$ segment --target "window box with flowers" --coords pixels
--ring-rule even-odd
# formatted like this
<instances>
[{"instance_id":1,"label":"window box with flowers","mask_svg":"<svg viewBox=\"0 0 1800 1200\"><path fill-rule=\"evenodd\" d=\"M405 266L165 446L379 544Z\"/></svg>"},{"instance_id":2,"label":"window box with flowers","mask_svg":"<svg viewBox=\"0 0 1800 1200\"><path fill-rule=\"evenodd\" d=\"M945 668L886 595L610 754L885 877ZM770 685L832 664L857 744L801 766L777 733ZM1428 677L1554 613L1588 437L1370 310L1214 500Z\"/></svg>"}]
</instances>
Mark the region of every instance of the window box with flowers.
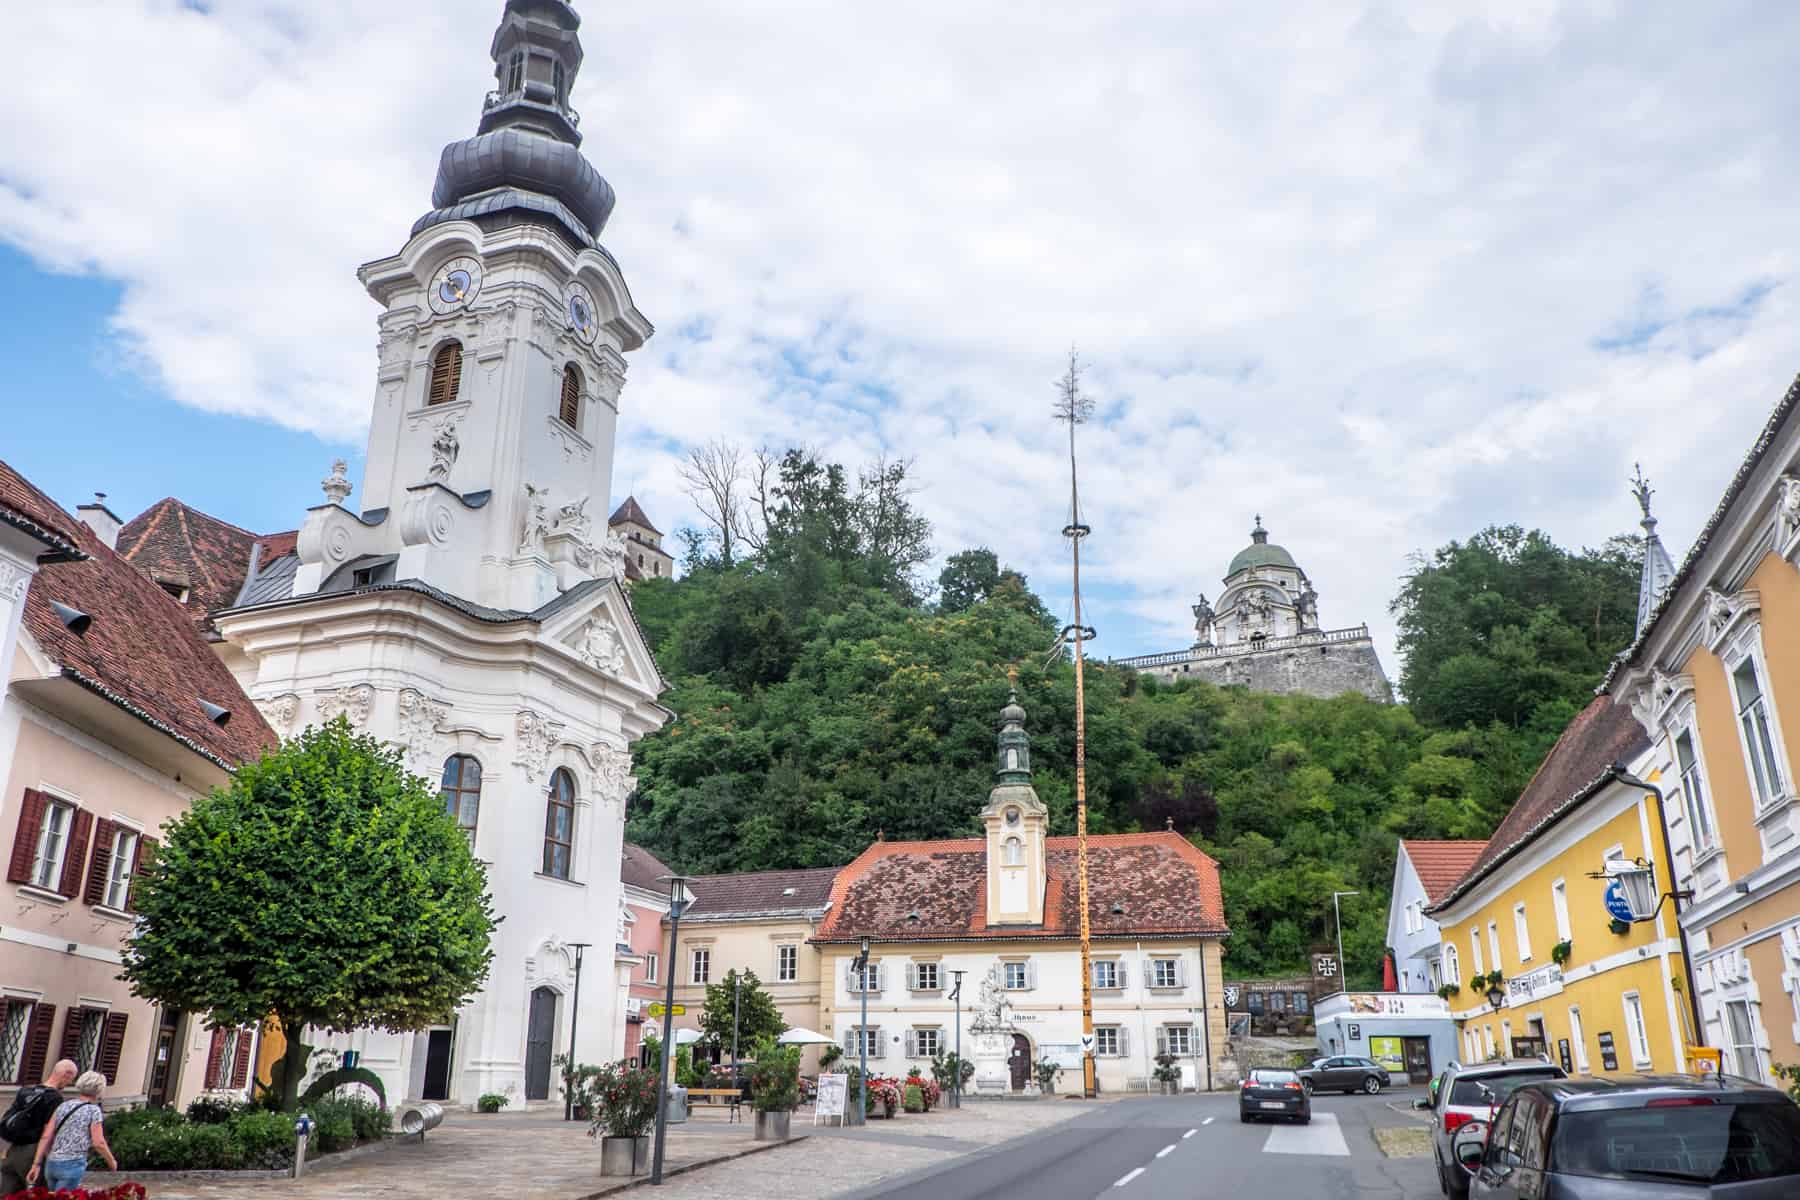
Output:
<instances>
[{"instance_id":1,"label":"window box with flowers","mask_svg":"<svg viewBox=\"0 0 1800 1200\"><path fill-rule=\"evenodd\" d=\"M593 1115L588 1134L599 1138L602 1152L601 1175L638 1175L648 1169L650 1156L648 1133L655 1119L657 1080L655 1071L625 1061L599 1067L590 1081Z\"/></svg>"}]
</instances>

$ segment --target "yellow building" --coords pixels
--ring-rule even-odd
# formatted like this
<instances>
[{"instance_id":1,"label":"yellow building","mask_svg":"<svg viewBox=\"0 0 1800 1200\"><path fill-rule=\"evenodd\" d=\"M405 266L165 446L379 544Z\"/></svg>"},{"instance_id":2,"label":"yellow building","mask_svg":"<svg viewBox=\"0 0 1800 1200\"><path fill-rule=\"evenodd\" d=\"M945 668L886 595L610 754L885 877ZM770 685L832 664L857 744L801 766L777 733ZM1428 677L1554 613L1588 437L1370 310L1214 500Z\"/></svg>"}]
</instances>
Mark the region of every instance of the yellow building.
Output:
<instances>
[{"instance_id":1,"label":"yellow building","mask_svg":"<svg viewBox=\"0 0 1800 1200\"><path fill-rule=\"evenodd\" d=\"M1606 880L1593 878L1609 860L1655 859L1660 853L1659 819L1653 794L1620 781L1622 775L1655 776L1654 750L1629 710L1602 694L1573 720L1473 866L1429 913L1442 930L1441 968L1461 1037L1462 1062L1543 1054L1576 1076L1684 1069L1689 1040L1682 951L1674 918L1667 907L1648 922L1615 924L1605 904ZM1500 1005L1488 1001L1493 981L1475 982L1498 970Z\"/></svg>"},{"instance_id":2,"label":"yellow building","mask_svg":"<svg viewBox=\"0 0 1800 1200\"><path fill-rule=\"evenodd\" d=\"M1800 746L1800 401L1798 382L1781 401L1681 567L1659 587L1654 615L1607 680L1608 689L1631 707L1669 766L1666 806L1671 853L1657 863L1657 889L1670 890L1666 860L1672 856L1677 885L1692 891L1680 918L1689 936L1707 1043L1722 1050L1727 1072L1772 1081L1772 1065L1800 1063L1800 811L1789 743Z\"/></svg>"}]
</instances>

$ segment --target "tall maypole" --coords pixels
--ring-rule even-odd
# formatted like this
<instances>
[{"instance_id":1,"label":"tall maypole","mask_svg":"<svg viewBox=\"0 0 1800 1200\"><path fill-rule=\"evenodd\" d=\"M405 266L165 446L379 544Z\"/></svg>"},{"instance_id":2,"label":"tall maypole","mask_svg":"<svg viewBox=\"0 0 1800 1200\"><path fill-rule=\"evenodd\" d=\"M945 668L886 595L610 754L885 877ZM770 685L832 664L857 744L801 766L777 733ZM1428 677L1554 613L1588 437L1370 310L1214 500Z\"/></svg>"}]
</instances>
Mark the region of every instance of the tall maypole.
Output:
<instances>
[{"instance_id":1,"label":"tall maypole","mask_svg":"<svg viewBox=\"0 0 1800 1200\"><path fill-rule=\"evenodd\" d=\"M1058 398L1053 407L1055 418L1068 424L1071 489L1070 518L1062 533L1071 540L1073 579L1073 623L1063 630L1063 637L1073 641L1075 681L1075 756L1078 856L1080 964L1081 975L1084 1097L1097 1097L1090 947L1089 884L1085 776L1085 716L1083 662L1083 642L1095 637L1093 629L1083 626L1080 585L1080 544L1090 531L1081 516L1076 465L1075 430L1092 415L1094 403L1080 388L1081 365L1075 349L1070 349L1066 374L1057 382Z\"/></svg>"}]
</instances>

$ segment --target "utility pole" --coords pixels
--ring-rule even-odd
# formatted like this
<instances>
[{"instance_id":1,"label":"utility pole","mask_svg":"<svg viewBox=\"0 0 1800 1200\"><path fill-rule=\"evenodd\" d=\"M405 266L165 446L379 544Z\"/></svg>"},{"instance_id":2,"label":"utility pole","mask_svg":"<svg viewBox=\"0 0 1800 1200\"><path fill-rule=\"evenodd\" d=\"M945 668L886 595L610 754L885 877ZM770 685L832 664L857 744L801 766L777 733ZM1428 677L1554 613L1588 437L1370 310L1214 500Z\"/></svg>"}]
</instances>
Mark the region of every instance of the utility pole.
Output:
<instances>
[{"instance_id":1,"label":"utility pole","mask_svg":"<svg viewBox=\"0 0 1800 1200\"><path fill-rule=\"evenodd\" d=\"M574 951L574 978L573 995L570 1012L570 1034L568 1058L564 1079L565 1101L565 1121L573 1119L573 1083L576 1066L576 1034L579 1012L580 984L584 951L592 945L585 943L571 943L568 947Z\"/></svg>"},{"instance_id":2,"label":"utility pole","mask_svg":"<svg viewBox=\"0 0 1800 1200\"><path fill-rule=\"evenodd\" d=\"M1073 623L1062 632L1073 639L1075 684L1075 758L1077 814L1080 965L1082 981L1083 1097L1096 1098L1097 1089L1092 992L1086 797L1085 786L1085 722L1083 644L1094 637L1096 632L1082 624L1079 548L1082 540L1091 530L1082 520L1079 498L1075 446L1075 429L1092 415L1095 403L1080 390L1081 364L1072 347L1065 376L1057 382L1058 398L1052 409L1056 419L1068 423L1071 488L1070 520L1061 532L1072 542Z\"/></svg>"},{"instance_id":3,"label":"utility pole","mask_svg":"<svg viewBox=\"0 0 1800 1200\"><path fill-rule=\"evenodd\" d=\"M1340 991L1348 991L1347 972L1343 951L1342 942L1340 897L1352 897L1360 895L1358 891L1334 891L1332 895L1336 920L1336 931L1338 964L1338 979Z\"/></svg>"}]
</instances>

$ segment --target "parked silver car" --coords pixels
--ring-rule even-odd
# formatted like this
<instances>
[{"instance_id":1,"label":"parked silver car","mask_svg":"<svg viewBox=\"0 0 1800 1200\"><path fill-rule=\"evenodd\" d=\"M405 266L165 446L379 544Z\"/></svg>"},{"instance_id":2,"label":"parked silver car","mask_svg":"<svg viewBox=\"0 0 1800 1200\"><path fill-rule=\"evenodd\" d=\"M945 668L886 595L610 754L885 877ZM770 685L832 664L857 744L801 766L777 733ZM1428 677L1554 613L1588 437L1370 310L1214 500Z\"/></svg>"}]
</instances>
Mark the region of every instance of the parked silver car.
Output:
<instances>
[{"instance_id":1,"label":"parked silver car","mask_svg":"<svg viewBox=\"0 0 1800 1200\"><path fill-rule=\"evenodd\" d=\"M1489 1122L1497 1109L1516 1088L1528 1083L1564 1078L1565 1074L1559 1067L1541 1059L1506 1059L1465 1066L1453 1062L1438 1079L1433 1098L1415 1101L1415 1107L1431 1111L1433 1149L1441 1192L1455 1200L1461 1200L1468 1195L1468 1174L1459 1167L1452 1151L1452 1140L1459 1129L1471 1122Z\"/></svg>"},{"instance_id":2,"label":"parked silver car","mask_svg":"<svg viewBox=\"0 0 1800 1200\"><path fill-rule=\"evenodd\" d=\"M1461 1172L1470 1178L1470 1200L1724 1200L1774 1200L1800 1195L1800 1108L1779 1090L1743 1079L1689 1076L1621 1076L1531 1083L1517 1088L1501 1107L1484 1139L1473 1125L1463 1129L1452 1146Z\"/></svg>"}]
</instances>

